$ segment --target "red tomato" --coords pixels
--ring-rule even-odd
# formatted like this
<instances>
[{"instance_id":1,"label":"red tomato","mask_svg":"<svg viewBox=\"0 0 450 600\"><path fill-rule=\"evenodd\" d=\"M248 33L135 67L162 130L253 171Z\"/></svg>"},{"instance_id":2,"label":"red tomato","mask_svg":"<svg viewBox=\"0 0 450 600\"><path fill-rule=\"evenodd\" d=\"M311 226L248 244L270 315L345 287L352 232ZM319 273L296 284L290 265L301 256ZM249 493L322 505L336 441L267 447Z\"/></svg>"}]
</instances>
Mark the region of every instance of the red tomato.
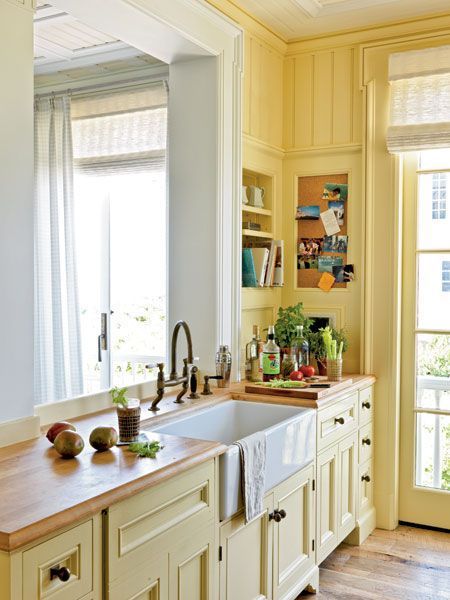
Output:
<instances>
[{"instance_id":1,"label":"red tomato","mask_svg":"<svg viewBox=\"0 0 450 600\"><path fill-rule=\"evenodd\" d=\"M310 377L314 376L315 372L315 370L313 366L309 365L304 365L302 366L301 366L300 370L304 376L305 377Z\"/></svg>"},{"instance_id":2,"label":"red tomato","mask_svg":"<svg viewBox=\"0 0 450 600\"><path fill-rule=\"evenodd\" d=\"M303 378L303 373L300 371L292 371L290 375L290 380L295 381L301 381Z\"/></svg>"}]
</instances>

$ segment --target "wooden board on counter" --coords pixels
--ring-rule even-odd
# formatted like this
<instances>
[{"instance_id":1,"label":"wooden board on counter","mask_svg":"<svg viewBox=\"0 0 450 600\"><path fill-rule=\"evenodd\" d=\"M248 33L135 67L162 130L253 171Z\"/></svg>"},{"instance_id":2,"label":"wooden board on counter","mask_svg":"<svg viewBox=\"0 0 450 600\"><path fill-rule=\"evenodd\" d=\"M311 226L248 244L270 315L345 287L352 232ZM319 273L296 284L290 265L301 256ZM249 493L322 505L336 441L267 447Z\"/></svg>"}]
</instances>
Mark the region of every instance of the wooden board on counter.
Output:
<instances>
[{"instance_id":1,"label":"wooden board on counter","mask_svg":"<svg viewBox=\"0 0 450 600\"><path fill-rule=\"evenodd\" d=\"M325 378L321 378L317 383L330 383L330 388L315 388L307 387L295 389L283 388L272 388L256 384L245 384L245 393L267 395L282 396L292 398L299 398L313 400L320 400L338 392L342 391L349 387L353 384L353 378L350 376L344 376L342 381L329 381Z\"/></svg>"}]
</instances>

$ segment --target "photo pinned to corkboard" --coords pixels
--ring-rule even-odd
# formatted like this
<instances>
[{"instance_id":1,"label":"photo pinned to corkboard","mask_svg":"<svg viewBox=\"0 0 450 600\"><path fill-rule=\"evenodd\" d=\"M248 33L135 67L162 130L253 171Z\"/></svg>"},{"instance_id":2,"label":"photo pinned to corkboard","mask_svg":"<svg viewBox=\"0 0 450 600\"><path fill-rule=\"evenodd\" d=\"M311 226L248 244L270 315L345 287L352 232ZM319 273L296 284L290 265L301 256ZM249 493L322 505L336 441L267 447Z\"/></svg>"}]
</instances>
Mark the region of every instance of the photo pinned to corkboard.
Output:
<instances>
[{"instance_id":1,"label":"photo pinned to corkboard","mask_svg":"<svg viewBox=\"0 0 450 600\"><path fill-rule=\"evenodd\" d=\"M347 264L347 254L349 241L347 232L348 214L348 173L314 176L299 176L298 181L297 206L295 215L297 234L297 288L316 288L325 272L331 275L338 274L332 288L346 288L348 279L344 277L344 268ZM336 224L332 234L328 236L325 226L329 226L330 220L330 214L319 217L326 211L334 211L335 221L331 213L331 220Z\"/></svg>"}]
</instances>

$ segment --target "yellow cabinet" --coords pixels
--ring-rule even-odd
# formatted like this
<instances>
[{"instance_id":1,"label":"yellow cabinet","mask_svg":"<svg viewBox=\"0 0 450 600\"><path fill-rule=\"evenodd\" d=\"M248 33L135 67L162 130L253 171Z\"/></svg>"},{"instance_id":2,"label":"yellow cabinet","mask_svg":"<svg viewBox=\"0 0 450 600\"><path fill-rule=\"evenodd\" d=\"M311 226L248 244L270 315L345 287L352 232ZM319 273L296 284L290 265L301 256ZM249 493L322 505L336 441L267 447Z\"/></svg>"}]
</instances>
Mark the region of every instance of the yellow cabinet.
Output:
<instances>
[{"instance_id":1,"label":"yellow cabinet","mask_svg":"<svg viewBox=\"0 0 450 600\"><path fill-rule=\"evenodd\" d=\"M169 600L212 600L214 593L214 564L217 559L214 553L214 524L204 530L198 532L186 539L169 553Z\"/></svg>"},{"instance_id":2,"label":"yellow cabinet","mask_svg":"<svg viewBox=\"0 0 450 600\"><path fill-rule=\"evenodd\" d=\"M317 458L317 518L316 522L317 532L317 563L320 564L349 533L354 529L356 520L356 495L358 459L357 439L358 439L356 431L320 453Z\"/></svg>"},{"instance_id":3,"label":"yellow cabinet","mask_svg":"<svg viewBox=\"0 0 450 600\"><path fill-rule=\"evenodd\" d=\"M339 490L338 467L338 445L336 444L326 450L320 453L317 458L317 486L316 539L316 543L317 563L320 564L325 557L338 545L338 498Z\"/></svg>"},{"instance_id":4,"label":"yellow cabinet","mask_svg":"<svg viewBox=\"0 0 450 600\"><path fill-rule=\"evenodd\" d=\"M168 600L168 556L166 552L162 555L150 561L143 567L131 572L127 578L123 578L110 586L108 598L111 600Z\"/></svg>"},{"instance_id":5,"label":"yellow cabinet","mask_svg":"<svg viewBox=\"0 0 450 600\"><path fill-rule=\"evenodd\" d=\"M318 571L315 565L314 538L315 527L314 464L312 464L274 488L266 495L263 514L246 525L242 512L220 526L220 600L285 600L294 598L306 587L318 589Z\"/></svg>"},{"instance_id":6,"label":"yellow cabinet","mask_svg":"<svg viewBox=\"0 0 450 600\"><path fill-rule=\"evenodd\" d=\"M314 466L312 465L274 488L274 514L278 513L283 518L278 522L274 521L273 530L274 543L273 548L273 599L291 598L302 591L304 578L308 576L315 563L314 541L315 521L315 502L313 489L314 473Z\"/></svg>"},{"instance_id":7,"label":"yellow cabinet","mask_svg":"<svg viewBox=\"0 0 450 600\"><path fill-rule=\"evenodd\" d=\"M338 541L339 543L354 529L356 521L356 510L357 470L358 466L357 449L357 433L355 432L340 442L338 446L338 470L339 474L338 497Z\"/></svg>"},{"instance_id":8,"label":"yellow cabinet","mask_svg":"<svg viewBox=\"0 0 450 600\"><path fill-rule=\"evenodd\" d=\"M269 516L273 511L273 494L268 494L265 499L264 513L246 525L244 515L240 513L222 525L220 529L220 546L221 550L220 563L220 600L264 600L272 598L272 526L269 526Z\"/></svg>"}]
</instances>

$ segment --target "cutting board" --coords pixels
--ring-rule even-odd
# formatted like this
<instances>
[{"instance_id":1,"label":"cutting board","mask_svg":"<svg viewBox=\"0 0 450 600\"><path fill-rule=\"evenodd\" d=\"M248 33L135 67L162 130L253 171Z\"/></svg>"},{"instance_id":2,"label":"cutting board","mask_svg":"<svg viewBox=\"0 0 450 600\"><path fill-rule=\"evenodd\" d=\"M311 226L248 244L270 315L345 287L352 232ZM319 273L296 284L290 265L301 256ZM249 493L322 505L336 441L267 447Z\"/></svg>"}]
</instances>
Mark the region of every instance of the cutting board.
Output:
<instances>
[{"instance_id":1,"label":"cutting board","mask_svg":"<svg viewBox=\"0 0 450 600\"><path fill-rule=\"evenodd\" d=\"M343 376L342 381L330 381L325 377L320 377L319 380L313 383L330 383L330 388L316 388L306 387L297 389L281 388L273 388L251 383L245 385L245 392L255 394L281 396L293 398L300 398L314 400L319 400L337 392L342 391L351 386L353 382L352 378L349 376Z\"/></svg>"}]
</instances>

